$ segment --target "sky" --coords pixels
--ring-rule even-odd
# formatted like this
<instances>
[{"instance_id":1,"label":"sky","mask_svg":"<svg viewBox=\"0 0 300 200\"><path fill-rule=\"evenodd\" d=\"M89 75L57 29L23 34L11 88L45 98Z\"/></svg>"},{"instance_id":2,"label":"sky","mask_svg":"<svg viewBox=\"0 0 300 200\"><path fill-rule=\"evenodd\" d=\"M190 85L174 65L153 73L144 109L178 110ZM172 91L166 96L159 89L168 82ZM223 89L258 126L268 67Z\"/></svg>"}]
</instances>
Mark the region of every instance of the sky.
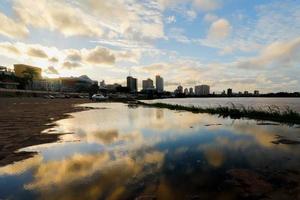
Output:
<instances>
[{"instance_id":1,"label":"sky","mask_svg":"<svg viewBox=\"0 0 300 200\"><path fill-rule=\"evenodd\" d=\"M211 91L220 92L232 87L235 92L246 90L250 91L257 90L264 92L277 92L281 91L290 92L300 91L300 0L37 0L0 0L0 65L11 67L17 63L22 63L42 67L44 77L62 77L86 75L95 80L103 80L107 83L119 83L125 85L126 78L129 74L137 78L140 86L143 79L150 78L154 79L158 74L164 78L166 90L173 91L179 84L186 88L201 84L207 84L211 86Z\"/></svg>"}]
</instances>

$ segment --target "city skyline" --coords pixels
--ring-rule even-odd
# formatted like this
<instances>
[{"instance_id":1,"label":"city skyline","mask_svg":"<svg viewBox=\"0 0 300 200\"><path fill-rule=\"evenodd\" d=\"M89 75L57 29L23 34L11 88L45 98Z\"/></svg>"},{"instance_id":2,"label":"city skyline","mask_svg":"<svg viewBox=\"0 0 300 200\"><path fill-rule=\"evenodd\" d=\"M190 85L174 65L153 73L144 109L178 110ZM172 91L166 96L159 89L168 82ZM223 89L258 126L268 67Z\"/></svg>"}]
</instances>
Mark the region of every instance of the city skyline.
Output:
<instances>
[{"instance_id":1,"label":"city skyline","mask_svg":"<svg viewBox=\"0 0 300 200\"><path fill-rule=\"evenodd\" d=\"M166 90L173 91L179 84L187 88L202 84L210 85L213 90L220 92L232 87L236 91L251 91L258 90L263 93L272 92L294 92L299 91L300 35L300 3L292 0L281 1L277 0L248 1L229 0L184 0L180 1L160 0L149 1L123 0L99 1L94 0L82 1L57 0L49 1L17 0L9 1L0 2L0 51L1 65L12 67L16 63L22 63L43 68L43 75L49 77L64 77L86 75L99 82L104 79L110 84L119 83L126 86L126 77L129 72L138 79L143 80L158 74L165 78L164 85ZM142 86L140 81L138 87Z\"/></svg>"}]
</instances>

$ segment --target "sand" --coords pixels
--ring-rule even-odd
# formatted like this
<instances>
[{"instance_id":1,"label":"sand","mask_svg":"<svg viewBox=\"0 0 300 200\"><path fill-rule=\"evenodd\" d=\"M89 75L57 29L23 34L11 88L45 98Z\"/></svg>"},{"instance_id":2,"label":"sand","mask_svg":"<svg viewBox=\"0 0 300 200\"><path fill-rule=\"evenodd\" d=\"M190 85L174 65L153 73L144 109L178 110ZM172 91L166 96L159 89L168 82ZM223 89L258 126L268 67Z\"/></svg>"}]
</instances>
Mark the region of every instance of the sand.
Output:
<instances>
[{"instance_id":1,"label":"sand","mask_svg":"<svg viewBox=\"0 0 300 200\"><path fill-rule=\"evenodd\" d=\"M54 99L32 98L0 98L0 166L2 166L31 157L36 153L34 152L17 152L19 149L30 146L58 141L60 135L41 133L44 130L54 126L53 122L66 117L70 116L66 113L81 111L89 108L78 107L74 107L75 105L90 102L88 99Z\"/></svg>"}]
</instances>

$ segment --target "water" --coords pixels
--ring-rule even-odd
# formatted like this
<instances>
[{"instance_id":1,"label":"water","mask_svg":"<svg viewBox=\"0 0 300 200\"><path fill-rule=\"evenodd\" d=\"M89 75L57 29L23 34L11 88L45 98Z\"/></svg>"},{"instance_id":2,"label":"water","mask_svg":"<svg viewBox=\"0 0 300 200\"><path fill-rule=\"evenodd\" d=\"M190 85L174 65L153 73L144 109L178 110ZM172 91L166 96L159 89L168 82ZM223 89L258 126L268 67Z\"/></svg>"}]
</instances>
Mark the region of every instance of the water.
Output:
<instances>
[{"instance_id":1,"label":"water","mask_svg":"<svg viewBox=\"0 0 300 200\"><path fill-rule=\"evenodd\" d=\"M280 108L281 110L285 110L288 107L298 112L300 112L300 98L174 98L172 99L162 99L147 101L145 102L159 102L173 104L177 104L189 106L191 105L203 107L229 106L231 106L231 102L237 106L252 107L258 109L268 109L268 106L276 106Z\"/></svg>"},{"instance_id":2,"label":"water","mask_svg":"<svg viewBox=\"0 0 300 200\"><path fill-rule=\"evenodd\" d=\"M0 199L133 199L256 199L264 197L271 199L298 199L300 194L300 145L279 144L278 139L282 136L287 140L300 141L299 127L294 127L251 120L239 120L225 119L206 114L195 114L188 112L179 112L163 109L140 107L129 107L125 104L113 103L100 103L84 105L101 108L72 114L72 118L57 121L57 126L44 132L72 133L63 136L61 142L30 147L24 150L40 152L35 157L0 168Z\"/></svg>"}]
</instances>

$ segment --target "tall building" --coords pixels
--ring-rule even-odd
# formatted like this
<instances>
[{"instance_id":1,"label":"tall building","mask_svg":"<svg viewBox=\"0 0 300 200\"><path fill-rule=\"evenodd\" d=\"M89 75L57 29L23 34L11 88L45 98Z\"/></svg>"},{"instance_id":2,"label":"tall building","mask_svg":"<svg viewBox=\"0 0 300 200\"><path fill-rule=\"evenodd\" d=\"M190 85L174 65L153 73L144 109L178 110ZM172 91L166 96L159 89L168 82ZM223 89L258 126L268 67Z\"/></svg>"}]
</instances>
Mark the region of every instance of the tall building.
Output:
<instances>
[{"instance_id":1,"label":"tall building","mask_svg":"<svg viewBox=\"0 0 300 200\"><path fill-rule=\"evenodd\" d=\"M228 96L232 96L233 92L231 88L228 88L227 90L227 94Z\"/></svg>"},{"instance_id":2,"label":"tall building","mask_svg":"<svg viewBox=\"0 0 300 200\"><path fill-rule=\"evenodd\" d=\"M189 95L189 91L188 88L185 88L184 90L184 94L187 95Z\"/></svg>"},{"instance_id":3,"label":"tall building","mask_svg":"<svg viewBox=\"0 0 300 200\"><path fill-rule=\"evenodd\" d=\"M33 77L33 80L37 80L42 79L42 74L41 76L42 70L42 69L37 67L21 64L15 64L14 67L15 74L17 77L21 77L22 78L26 76L26 73L32 73Z\"/></svg>"},{"instance_id":4,"label":"tall building","mask_svg":"<svg viewBox=\"0 0 300 200\"><path fill-rule=\"evenodd\" d=\"M137 79L130 76L128 76L127 79L127 88L128 88L130 92L137 92Z\"/></svg>"},{"instance_id":5,"label":"tall building","mask_svg":"<svg viewBox=\"0 0 300 200\"><path fill-rule=\"evenodd\" d=\"M174 92L177 94L183 94L183 88L180 84Z\"/></svg>"},{"instance_id":6,"label":"tall building","mask_svg":"<svg viewBox=\"0 0 300 200\"><path fill-rule=\"evenodd\" d=\"M153 80L149 78L147 80L143 80L142 82L142 86L143 90L153 90L154 89Z\"/></svg>"},{"instance_id":7,"label":"tall building","mask_svg":"<svg viewBox=\"0 0 300 200\"><path fill-rule=\"evenodd\" d=\"M259 95L259 91L258 90L254 90L254 95Z\"/></svg>"},{"instance_id":8,"label":"tall building","mask_svg":"<svg viewBox=\"0 0 300 200\"><path fill-rule=\"evenodd\" d=\"M192 95L194 94L194 91L192 87L190 88L189 89L189 94Z\"/></svg>"},{"instance_id":9,"label":"tall building","mask_svg":"<svg viewBox=\"0 0 300 200\"><path fill-rule=\"evenodd\" d=\"M162 93L164 90L164 81L162 77L158 75L156 77L156 88L158 93Z\"/></svg>"},{"instance_id":10,"label":"tall building","mask_svg":"<svg viewBox=\"0 0 300 200\"><path fill-rule=\"evenodd\" d=\"M210 86L206 85L198 85L200 86L195 86L195 95L199 96L203 96L211 94L210 93Z\"/></svg>"}]
</instances>

